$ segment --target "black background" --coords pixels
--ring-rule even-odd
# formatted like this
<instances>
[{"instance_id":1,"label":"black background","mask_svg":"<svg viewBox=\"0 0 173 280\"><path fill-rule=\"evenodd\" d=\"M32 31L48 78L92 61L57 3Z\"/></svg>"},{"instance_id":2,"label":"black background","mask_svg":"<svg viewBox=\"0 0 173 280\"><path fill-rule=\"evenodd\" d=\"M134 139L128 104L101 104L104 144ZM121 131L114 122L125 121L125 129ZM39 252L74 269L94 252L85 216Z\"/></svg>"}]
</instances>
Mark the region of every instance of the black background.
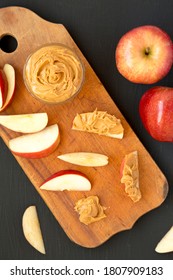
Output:
<instances>
[{"instance_id":1,"label":"black background","mask_svg":"<svg viewBox=\"0 0 173 280\"><path fill-rule=\"evenodd\" d=\"M173 166L172 162L173 148L173 143L160 143L151 138L144 128L139 117L138 108L139 101L143 93L152 86L133 84L123 78L118 72L115 66L114 54L116 45L121 36L129 30L140 25L157 25L163 29L173 38L173 3L169 0L160 1L156 0L81 0L44 0L22 1L0 0L0 7L15 6L22 6L30 9L46 20L56 23L62 23L67 29L113 99L139 138L167 178L169 185L169 191L166 201L159 207L146 214L137 221L132 229L117 234L101 246L90 249L78 246L68 238L34 188L1 139L0 142L0 259L55 259L59 260L92 259L173 259L173 253L165 254L157 254L154 249L158 242L173 224ZM22 215L27 206L33 204L37 206L46 248L47 254L42 255L30 246L24 238L21 226ZM168 75L156 85L173 86L173 68Z\"/></svg>"}]
</instances>

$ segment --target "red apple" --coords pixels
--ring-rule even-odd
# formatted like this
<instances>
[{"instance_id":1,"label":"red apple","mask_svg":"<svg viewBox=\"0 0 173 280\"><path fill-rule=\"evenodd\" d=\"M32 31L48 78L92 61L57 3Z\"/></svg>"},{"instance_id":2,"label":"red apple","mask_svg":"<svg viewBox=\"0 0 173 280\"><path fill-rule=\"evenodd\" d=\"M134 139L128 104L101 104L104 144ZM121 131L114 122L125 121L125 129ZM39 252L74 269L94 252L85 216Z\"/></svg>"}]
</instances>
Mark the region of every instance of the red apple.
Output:
<instances>
[{"instance_id":1,"label":"red apple","mask_svg":"<svg viewBox=\"0 0 173 280\"><path fill-rule=\"evenodd\" d=\"M139 106L139 110L140 116L144 126L151 136L155 139L159 141L168 142L173 142L173 88L157 86L152 88L145 92L140 101Z\"/></svg>"},{"instance_id":2,"label":"red apple","mask_svg":"<svg viewBox=\"0 0 173 280\"><path fill-rule=\"evenodd\" d=\"M39 158L48 156L51 153L56 149L60 141L60 137L58 125L54 123L54 125L49 126L44 129L41 131L35 133L22 135L13 139L9 140L9 147L10 149L15 155L27 158Z\"/></svg>"},{"instance_id":3,"label":"red apple","mask_svg":"<svg viewBox=\"0 0 173 280\"><path fill-rule=\"evenodd\" d=\"M6 99L8 87L7 82L7 80L4 72L1 68L0 70L0 109L2 108L4 104Z\"/></svg>"},{"instance_id":4,"label":"red apple","mask_svg":"<svg viewBox=\"0 0 173 280\"><path fill-rule=\"evenodd\" d=\"M173 226L171 226L171 227L167 232L162 238L157 245L155 249L156 252L159 253L164 253L173 252Z\"/></svg>"},{"instance_id":5,"label":"red apple","mask_svg":"<svg viewBox=\"0 0 173 280\"><path fill-rule=\"evenodd\" d=\"M48 122L48 117L47 113L31 113L33 114L29 114L9 115L0 115L0 124L6 127L7 128L17 132L26 133L34 133L40 131L45 128Z\"/></svg>"},{"instance_id":6,"label":"red apple","mask_svg":"<svg viewBox=\"0 0 173 280\"><path fill-rule=\"evenodd\" d=\"M116 48L115 55L116 65L119 72L128 80L135 83L148 84L152 84L157 82L166 76L170 70L172 66L173 62L173 45L171 39L166 32L156 26L146 25L135 28L131 30L121 37Z\"/></svg>"},{"instance_id":7,"label":"red apple","mask_svg":"<svg viewBox=\"0 0 173 280\"><path fill-rule=\"evenodd\" d=\"M8 88L6 98L4 103L2 107L1 109L0 107L0 112L6 109L6 108L11 102L13 98L15 90L15 71L12 65L8 64L5 64L3 70L5 74L7 80L7 84Z\"/></svg>"},{"instance_id":8,"label":"red apple","mask_svg":"<svg viewBox=\"0 0 173 280\"><path fill-rule=\"evenodd\" d=\"M58 172L49 177L41 186L40 188L44 190L55 191L71 190L72 191L89 191L91 188L91 184L88 178L82 172L74 170L62 170Z\"/></svg>"}]
</instances>

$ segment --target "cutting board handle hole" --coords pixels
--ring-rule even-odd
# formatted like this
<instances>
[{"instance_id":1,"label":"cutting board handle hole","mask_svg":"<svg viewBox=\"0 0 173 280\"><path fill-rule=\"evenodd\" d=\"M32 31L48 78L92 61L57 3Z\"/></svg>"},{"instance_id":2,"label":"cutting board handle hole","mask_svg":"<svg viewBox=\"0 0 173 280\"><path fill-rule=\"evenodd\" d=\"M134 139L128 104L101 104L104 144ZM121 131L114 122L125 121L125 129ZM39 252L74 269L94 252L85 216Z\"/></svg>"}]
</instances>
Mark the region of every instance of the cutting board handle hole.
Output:
<instances>
[{"instance_id":1,"label":"cutting board handle hole","mask_svg":"<svg viewBox=\"0 0 173 280\"><path fill-rule=\"evenodd\" d=\"M0 41L0 49L5 52L7 53L11 53L15 51L17 49L18 43L15 37L9 34L5 34L1 36Z\"/></svg>"}]
</instances>

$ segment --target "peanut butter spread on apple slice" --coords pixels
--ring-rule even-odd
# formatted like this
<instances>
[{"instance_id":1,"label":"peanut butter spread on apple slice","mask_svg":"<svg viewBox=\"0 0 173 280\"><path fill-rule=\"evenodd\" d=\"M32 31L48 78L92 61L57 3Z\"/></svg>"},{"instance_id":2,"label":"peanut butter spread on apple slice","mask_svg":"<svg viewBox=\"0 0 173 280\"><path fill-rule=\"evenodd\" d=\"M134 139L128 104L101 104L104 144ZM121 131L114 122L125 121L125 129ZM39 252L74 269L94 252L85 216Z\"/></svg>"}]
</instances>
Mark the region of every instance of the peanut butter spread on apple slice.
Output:
<instances>
[{"instance_id":1,"label":"peanut butter spread on apple slice","mask_svg":"<svg viewBox=\"0 0 173 280\"><path fill-rule=\"evenodd\" d=\"M126 155L123 164L123 168L121 182L125 184L125 191L131 199L135 202L139 201L141 198L141 192L139 186L139 176L138 159L138 155L137 151L135 151Z\"/></svg>"},{"instance_id":2,"label":"peanut butter spread on apple slice","mask_svg":"<svg viewBox=\"0 0 173 280\"><path fill-rule=\"evenodd\" d=\"M77 130L95 133L102 135L108 136L110 137L122 139L124 133L124 129L121 123L120 119L118 119L113 115L108 114L106 111L98 111L97 109L92 112L83 113L81 114L77 114L73 121L72 129Z\"/></svg>"},{"instance_id":3,"label":"peanut butter spread on apple slice","mask_svg":"<svg viewBox=\"0 0 173 280\"><path fill-rule=\"evenodd\" d=\"M100 199L96 196L89 196L89 197L78 200L74 208L79 214L79 220L86 225L100 220L106 217L104 211L106 208L100 205L99 200Z\"/></svg>"}]
</instances>

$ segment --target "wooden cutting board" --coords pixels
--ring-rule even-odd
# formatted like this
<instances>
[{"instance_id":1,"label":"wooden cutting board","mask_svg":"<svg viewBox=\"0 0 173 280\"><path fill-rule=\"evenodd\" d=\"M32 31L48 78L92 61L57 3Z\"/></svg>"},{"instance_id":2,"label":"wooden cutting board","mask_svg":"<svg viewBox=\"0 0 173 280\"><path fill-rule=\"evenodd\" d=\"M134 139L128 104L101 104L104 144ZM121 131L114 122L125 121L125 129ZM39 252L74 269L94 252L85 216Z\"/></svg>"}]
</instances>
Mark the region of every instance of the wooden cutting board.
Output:
<instances>
[{"instance_id":1,"label":"wooden cutting board","mask_svg":"<svg viewBox=\"0 0 173 280\"><path fill-rule=\"evenodd\" d=\"M136 220L144 214L160 205L167 196L168 188L167 180L135 134L109 95L85 58L63 25L51 23L44 20L31 11L27 9L19 7L9 7L0 9L0 37L10 33L17 39L18 45L17 49L11 53L6 53L0 50L0 68L6 63L12 64L16 71L16 88L15 97L12 103L3 114L17 114L37 112L47 112L49 117L49 124L59 123L61 137L61 142L57 150L46 158L29 160L16 156L16 159L30 180L70 239L81 246L88 247L96 247L103 243L118 232L129 229L133 226ZM24 64L28 55L38 47L47 43L62 43L74 49L83 61L85 68L85 81L82 89L78 96L71 102L61 105L45 105L34 99L27 91L24 85L22 74ZM71 130L72 122L76 114L95 110L96 108L107 111L121 120L125 130L124 138L122 140ZM78 170L86 174L92 184L92 189L88 192L72 192L68 191L58 192L51 192L40 190L41 183L51 175L62 169L71 169ZM121 162L125 155L133 150L137 150L139 154L140 186L142 194L142 198L139 202L134 203L128 198L120 181L120 177L119 173ZM106 207L106 218L87 226L80 222L78 214L74 210L75 202L82 198L90 195L97 195L102 205ZM104 167L93 168L89 167L81 167L60 161L57 157L57 155L76 151L85 151L96 152L106 154L109 158L109 164ZM8 147L8 140L20 135L1 126L0 135Z\"/></svg>"}]
</instances>

